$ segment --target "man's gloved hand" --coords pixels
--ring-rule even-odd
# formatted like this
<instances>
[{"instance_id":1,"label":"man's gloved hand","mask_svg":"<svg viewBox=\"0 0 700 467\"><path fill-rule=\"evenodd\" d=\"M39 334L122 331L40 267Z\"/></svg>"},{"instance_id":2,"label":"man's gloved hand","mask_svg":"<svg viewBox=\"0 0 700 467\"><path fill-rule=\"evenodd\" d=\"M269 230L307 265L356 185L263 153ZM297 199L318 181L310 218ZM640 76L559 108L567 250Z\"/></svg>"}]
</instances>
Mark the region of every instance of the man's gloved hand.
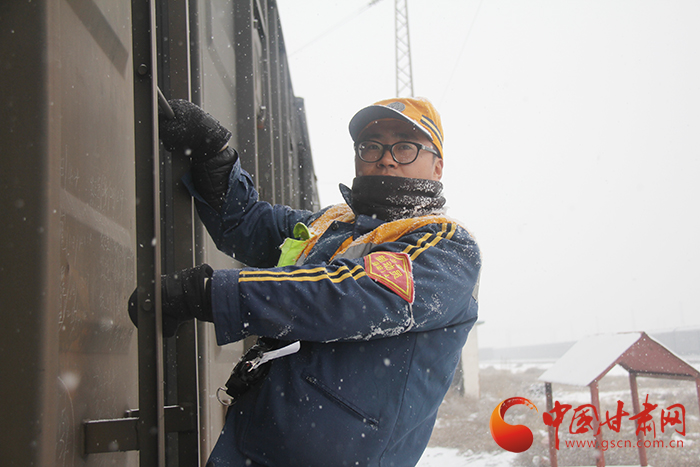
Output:
<instances>
[{"instance_id":1,"label":"man's gloved hand","mask_svg":"<svg viewBox=\"0 0 700 467\"><path fill-rule=\"evenodd\" d=\"M191 156L194 163L207 161L221 152L231 137L231 132L220 124L215 118L196 105L188 101L180 99L176 99L168 101L174 112L175 118L169 120L159 108L159 136L167 151L184 150L187 155Z\"/></svg>"},{"instance_id":2,"label":"man's gloved hand","mask_svg":"<svg viewBox=\"0 0 700 467\"><path fill-rule=\"evenodd\" d=\"M163 333L164 337L170 337L174 336L180 324L195 318L202 321L214 322L211 301L211 278L214 270L206 263L197 267L180 271L170 274L161 276ZM129 300L128 307L129 315L133 323L138 327L138 288L132 294Z\"/></svg>"},{"instance_id":3,"label":"man's gloved hand","mask_svg":"<svg viewBox=\"0 0 700 467\"><path fill-rule=\"evenodd\" d=\"M185 100L176 99L168 101L173 110L175 117L169 120L159 108L159 134L161 140L168 151L183 150L192 159L191 170L193 184L203 199L218 212L222 211L229 184L229 176L234 164L238 158L238 154L234 149L229 147L222 151L231 137L231 132L220 124L216 119L195 104Z\"/></svg>"}]
</instances>

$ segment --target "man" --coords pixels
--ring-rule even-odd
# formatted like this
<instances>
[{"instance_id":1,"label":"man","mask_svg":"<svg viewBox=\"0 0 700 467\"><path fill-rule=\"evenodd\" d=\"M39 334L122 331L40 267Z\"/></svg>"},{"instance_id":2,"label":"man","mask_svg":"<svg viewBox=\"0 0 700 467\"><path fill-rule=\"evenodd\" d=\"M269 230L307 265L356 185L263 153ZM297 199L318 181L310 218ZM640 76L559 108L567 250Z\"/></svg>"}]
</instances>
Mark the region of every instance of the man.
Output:
<instances>
[{"instance_id":1,"label":"man","mask_svg":"<svg viewBox=\"0 0 700 467\"><path fill-rule=\"evenodd\" d=\"M444 165L440 115L426 99L385 99L356 113L349 125L354 144L356 177L351 188L340 185L346 203L314 213L259 201L250 176L242 169L235 150L226 146L230 133L201 109L186 101L172 101L175 120L161 120L160 136L167 149L183 149L193 157L190 187L201 218L218 248L249 266L242 269L213 271L206 265L163 277L163 308L165 333L174 333L178 324L193 317L214 322L219 346L240 340L249 335L261 336L278 348L299 340L300 350L269 363L263 378L242 394L228 412L226 424L207 464L215 467L253 465L280 466L409 466L417 463L429 440L439 406L451 382L466 336L476 320L480 252L473 238L459 223L444 216L441 179Z\"/></svg>"}]
</instances>

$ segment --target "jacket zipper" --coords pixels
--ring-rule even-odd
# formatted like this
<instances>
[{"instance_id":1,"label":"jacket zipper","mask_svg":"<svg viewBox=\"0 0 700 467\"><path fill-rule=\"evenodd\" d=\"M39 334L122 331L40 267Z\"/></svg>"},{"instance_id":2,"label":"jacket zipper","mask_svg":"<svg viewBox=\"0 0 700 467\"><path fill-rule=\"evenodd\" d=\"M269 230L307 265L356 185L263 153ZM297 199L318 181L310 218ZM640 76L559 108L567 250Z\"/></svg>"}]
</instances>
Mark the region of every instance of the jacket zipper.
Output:
<instances>
[{"instance_id":1,"label":"jacket zipper","mask_svg":"<svg viewBox=\"0 0 700 467\"><path fill-rule=\"evenodd\" d=\"M327 397L338 404L342 407L359 417L364 422L375 428L380 422L376 419L368 416L352 405L340 398L334 393L329 390L319 381L315 377L307 375L305 378L309 383Z\"/></svg>"}]
</instances>

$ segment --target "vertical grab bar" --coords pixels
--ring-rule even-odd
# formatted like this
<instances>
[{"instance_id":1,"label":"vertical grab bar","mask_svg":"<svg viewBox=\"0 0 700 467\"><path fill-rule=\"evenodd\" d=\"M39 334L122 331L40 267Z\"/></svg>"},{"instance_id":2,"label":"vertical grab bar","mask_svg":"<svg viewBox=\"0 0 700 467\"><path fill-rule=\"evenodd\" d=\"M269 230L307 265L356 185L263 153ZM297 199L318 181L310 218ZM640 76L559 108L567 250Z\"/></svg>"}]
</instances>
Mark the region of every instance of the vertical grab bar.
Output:
<instances>
[{"instance_id":1,"label":"vertical grab bar","mask_svg":"<svg viewBox=\"0 0 700 467\"><path fill-rule=\"evenodd\" d=\"M206 461L201 458L199 425L200 409L198 343L198 329L201 325L192 320L179 327L176 339L165 341L165 396L166 406L175 403L190 414L195 423L193 429L181 431L175 436L166 436L166 453L168 464L176 455L178 465L196 467ZM159 105L163 117L170 119L175 117L165 97L188 100L202 105L192 97L199 85L193 87L193 80L200 75L192 70L198 68L199 60L190 58L200 46L199 37L192 29L197 23L197 4L188 0L163 0L164 5L159 11L158 22L159 78L158 82L165 94L159 91ZM189 170L190 162L182 149L171 154L163 153L161 162L162 212L162 266L166 274L201 263L201 256L195 240L195 229L202 229L197 224L191 194L183 187L182 178Z\"/></svg>"},{"instance_id":2,"label":"vertical grab bar","mask_svg":"<svg viewBox=\"0 0 700 467\"><path fill-rule=\"evenodd\" d=\"M139 319L138 342L139 398L139 419L137 425L140 467L165 467L165 435L163 373L163 351L160 278L161 274L160 201L160 165L157 138L157 128L155 46L155 6L152 0L131 0L134 79L134 130L136 186L137 284L139 291L138 315Z\"/></svg>"}]
</instances>

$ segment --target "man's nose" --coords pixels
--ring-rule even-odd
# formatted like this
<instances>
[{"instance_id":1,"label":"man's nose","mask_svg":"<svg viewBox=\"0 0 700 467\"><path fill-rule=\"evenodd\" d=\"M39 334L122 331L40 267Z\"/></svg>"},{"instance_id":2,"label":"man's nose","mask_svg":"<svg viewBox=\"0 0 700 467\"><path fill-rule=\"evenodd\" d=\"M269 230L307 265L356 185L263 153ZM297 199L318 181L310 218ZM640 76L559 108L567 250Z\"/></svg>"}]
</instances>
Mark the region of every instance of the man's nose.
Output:
<instances>
[{"instance_id":1,"label":"man's nose","mask_svg":"<svg viewBox=\"0 0 700 467\"><path fill-rule=\"evenodd\" d=\"M393 158L390 147L385 147L381 157L377 162L378 165L383 166L389 166L393 167L396 166L396 162Z\"/></svg>"}]
</instances>

